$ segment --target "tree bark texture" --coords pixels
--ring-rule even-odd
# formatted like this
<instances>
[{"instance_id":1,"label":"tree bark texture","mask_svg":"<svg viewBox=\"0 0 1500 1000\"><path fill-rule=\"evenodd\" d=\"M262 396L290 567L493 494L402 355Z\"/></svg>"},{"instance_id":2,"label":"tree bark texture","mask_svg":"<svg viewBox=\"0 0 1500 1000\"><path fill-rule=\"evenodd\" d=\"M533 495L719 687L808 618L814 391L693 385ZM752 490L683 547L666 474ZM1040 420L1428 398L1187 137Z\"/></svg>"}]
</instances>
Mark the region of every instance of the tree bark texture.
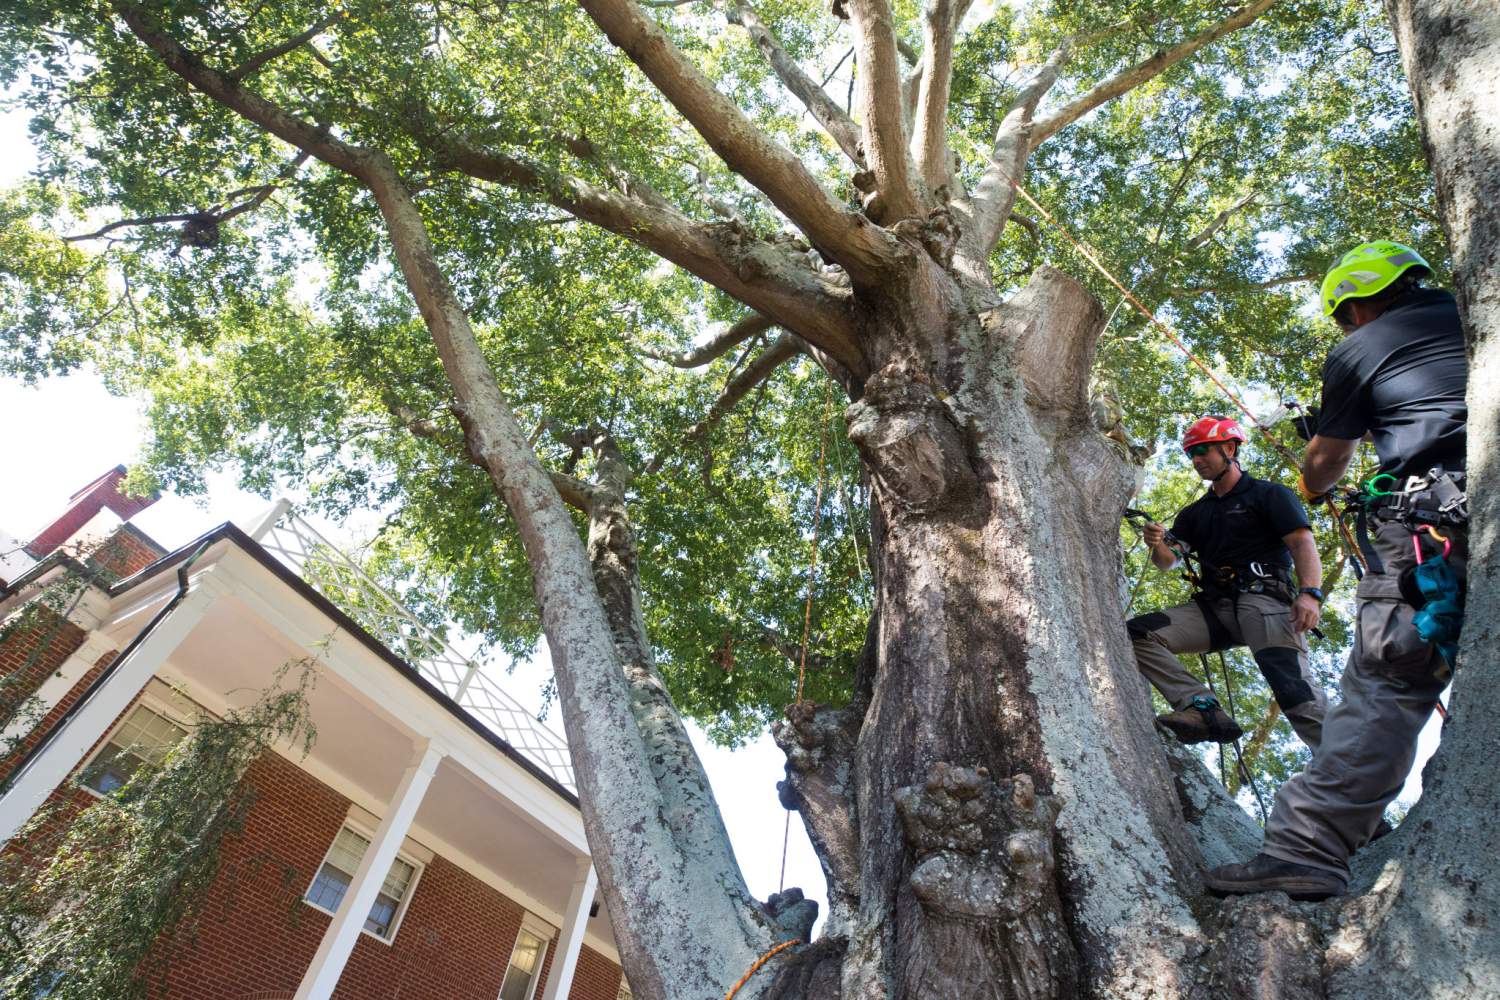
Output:
<instances>
[{"instance_id":1,"label":"tree bark texture","mask_svg":"<svg viewBox=\"0 0 1500 1000\"><path fill-rule=\"evenodd\" d=\"M876 673L869 701L843 713L797 705L777 735L789 752L788 777L829 873L835 913L848 906L847 938L837 995L845 1000L908 997L1198 996L1210 978L1197 967L1216 942L1194 909L1203 854L1225 861L1256 844L1252 825L1190 758L1171 766L1154 733L1147 695L1125 642L1116 576L1119 518L1136 476L1090 422L1086 384L1104 312L1077 281L1044 267L1022 293L998 308L945 267L943 219L903 230L910 253L882 296L862 295L872 369L845 415L868 472L884 536L878 547Z\"/></svg>"}]
</instances>

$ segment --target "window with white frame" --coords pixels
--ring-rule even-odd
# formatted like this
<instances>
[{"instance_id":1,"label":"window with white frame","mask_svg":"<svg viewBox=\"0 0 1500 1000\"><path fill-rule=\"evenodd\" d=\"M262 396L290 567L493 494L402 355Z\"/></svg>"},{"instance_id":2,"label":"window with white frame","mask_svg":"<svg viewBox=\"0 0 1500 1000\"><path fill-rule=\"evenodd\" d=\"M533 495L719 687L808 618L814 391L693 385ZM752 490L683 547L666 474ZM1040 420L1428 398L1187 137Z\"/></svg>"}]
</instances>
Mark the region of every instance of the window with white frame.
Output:
<instances>
[{"instance_id":1,"label":"window with white frame","mask_svg":"<svg viewBox=\"0 0 1500 1000\"><path fill-rule=\"evenodd\" d=\"M531 1000L540 972L547 945L547 940L523 926L519 932L498 1000Z\"/></svg>"},{"instance_id":2,"label":"window with white frame","mask_svg":"<svg viewBox=\"0 0 1500 1000\"><path fill-rule=\"evenodd\" d=\"M331 914L336 912L370 843L370 839L346 825L340 831L305 896L308 903ZM364 930L382 940L392 941L401 914L411 894L419 869L415 863L399 856L394 859L365 921Z\"/></svg>"},{"instance_id":3,"label":"window with white frame","mask_svg":"<svg viewBox=\"0 0 1500 1000\"><path fill-rule=\"evenodd\" d=\"M79 781L84 787L102 795L114 794L127 783L144 764L158 765L164 760L168 752L187 735L186 729L150 707L137 705L79 776Z\"/></svg>"},{"instance_id":4,"label":"window with white frame","mask_svg":"<svg viewBox=\"0 0 1500 1000\"><path fill-rule=\"evenodd\" d=\"M616 998L616 1000L633 1000L633 994L626 979L622 976Z\"/></svg>"}]
</instances>

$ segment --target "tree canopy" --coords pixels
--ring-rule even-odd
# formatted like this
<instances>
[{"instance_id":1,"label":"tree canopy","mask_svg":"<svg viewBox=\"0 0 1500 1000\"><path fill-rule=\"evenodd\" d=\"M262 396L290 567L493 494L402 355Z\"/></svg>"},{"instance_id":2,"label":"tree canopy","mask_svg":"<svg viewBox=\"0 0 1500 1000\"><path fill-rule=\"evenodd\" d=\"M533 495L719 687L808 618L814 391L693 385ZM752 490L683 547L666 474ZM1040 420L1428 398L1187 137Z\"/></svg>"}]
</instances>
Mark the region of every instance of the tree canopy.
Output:
<instances>
[{"instance_id":1,"label":"tree canopy","mask_svg":"<svg viewBox=\"0 0 1500 1000\"><path fill-rule=\"evenodd\" d=\"M151 15L199 56L342 139L384 148L409 180L448 273L514 406L555 468L590 468L552 429L603 424L642 475L632 487L650 635L678 704L726 741L755 732L794 695L813 524L819 541L807 694L824 702L845 697L871 606L866 486L820 372L804 355L761 367L779 332L744 320L743 306L630 237L628 219L611 233L563 211L571 186L642 192L718 229L796 240L782 213L730 171L573 4L563 3L153 3ZM151 55L106 6L23 3L4 17L2 66L14 100L28 109L41 167L4 201L4 370L29 379L92 362L117 390L148 397L154 436L135 481L194 493L208 468L233 467L251 490L298 483L334 518L360 506L387 512L371 564L418 605L519 657L534 651L540 632L525 559L503 506L467 454L436 353L401 283L370 198L351 181L196 93ZM1059 130L1036 148L1025 185L1221 373L1269 411L1276 397L1315 399L1320 359L1337 334L1308 309L1309 281L1344 243L1379 236L1410 240L1444 268L1431 190L1392 41L1374 3L1276 2L1254 21ZM1060 107L1131 67L1200 34L1236 11L1226 2L998 4L969 10L957 38L948 125L957 173L973 187L985 166L997 123L1051 51L1072 46L1045 107ZM654 5L668 36L757 124L855 205L840 146L788 93L775 60L790 60L853 108L858 61L839 10L792 2ZM1093 376L1135 439L1168 444L1189 416L1230 408L1050 227L1020 204L993 251L998 284L1013 291L1044 263L1085 281L1112 311ZM1193 491L1168 446L1139 504L1165 516ZM894 28L909 59L924 47L921 7L896 3ZM511 173L494 182L462 169L464 147L502 154ZM1170 582L1146 573L1136 605L1163 600ZM1237 680L1256 705L1267 697L1247 660Z\"/></svg>"}]
</instances>

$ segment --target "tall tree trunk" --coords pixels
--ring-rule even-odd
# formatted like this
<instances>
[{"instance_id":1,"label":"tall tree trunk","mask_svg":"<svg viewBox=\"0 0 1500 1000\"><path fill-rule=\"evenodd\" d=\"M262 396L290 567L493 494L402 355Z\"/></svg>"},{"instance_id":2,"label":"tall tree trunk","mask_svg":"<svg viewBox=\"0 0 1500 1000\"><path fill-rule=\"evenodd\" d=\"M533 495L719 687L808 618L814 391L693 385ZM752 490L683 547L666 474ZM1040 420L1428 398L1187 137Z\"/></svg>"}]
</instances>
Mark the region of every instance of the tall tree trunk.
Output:
<instances>
[{"instance_id":1,"label":"tall tree trunk","mask_svg":"<svg viewBox=\"0 0 1500 1000\"><path fill-rule=\"evenodd\" d=\"M1496 445L1500 422L1500 75L1500 5L1469 0L1388 0L1387 4L1420 119L1425 146L1436 177L1438 201L1452 254L1460 310L1470 351L1468 465L1471 511L1468 603L1449 717L1439 751L1424 771L1424 793L1395 836L1384 839L1356 869L1357 886L1369 892L1346 909L1330 953L1330 996L1338 998L1464 998L1500 996L1500 785L1492 773L1500 744L1500 558L1500 451Z\"/></svg>"},{"instance_id":2,"label":"tall tree trunk","mask_svg":"<svg viewBox=\"0 0 1500 1000\"><path fill-rule=\"evenodd\" d=\"M1134 473L1090 423L1086 386L1103 310L1079 283L1045 268L1022 293L1000 307L952 277L926 230L916 236L904 278L864 297L874 370L845 414L870 476L884 534L879 552L874 688L858 722L800 707L779 733L792 758L788 770L816 844L840 846L827 868L833 897L855 900L841 972L842 1000L931 997L1188 997L1202 988L1197 961L1214 945L1192 909L1204 852L1192 835L1212 824L1236 846L1211 851L1218 860L1249 843L1243 813L1204 793L1205 781L1180 790L1153 728L1149 700L1126 643L1116 576L1119 516L1134 486ZM804 975L787 970L783 995L798 994ZM847 768L829 759L847 753Z\"/></svg>"}]
</instances>

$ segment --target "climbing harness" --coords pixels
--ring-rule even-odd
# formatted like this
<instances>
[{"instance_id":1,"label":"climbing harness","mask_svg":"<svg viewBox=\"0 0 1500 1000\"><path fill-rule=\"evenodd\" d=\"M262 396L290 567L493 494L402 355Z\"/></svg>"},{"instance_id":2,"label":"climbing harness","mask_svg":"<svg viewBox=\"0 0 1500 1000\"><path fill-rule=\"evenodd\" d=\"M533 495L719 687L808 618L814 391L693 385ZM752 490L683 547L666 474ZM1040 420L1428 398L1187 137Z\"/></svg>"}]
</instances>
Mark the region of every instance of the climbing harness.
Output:
<instances>
[{"instance_id":1,"label":"climbing harness","mask_svg":"<svg viewBox=\"0 0 1500 1000\"><path fill-rule=\"evenodd\" d=\"M1384 573L1383 562L1372 546L1369 536L1371 522L1392 521L1400 524L1415 535L1426 528L1462 527L1467 524L1469 514L1464 472L1448 472L1441 467L1434 467L1422 476L1410 476L1399 490L1395 488L1399 478L1389 473L1381 473L1368 480L1359 491L1345 491L1346 514L1351 508L1355 512L1358 546L1368 572Z\"/></svg>"},{"instance_id":2,"label":"climbing harness","mask_svg":"<svg viewBox=\"0 0 1500 1000\"><path fill-rule=\"evenodd\" d=\"M793 939L780 943L759 957L744 974L730 989L726 994L725 1000L733 1000L737 993L749 980L769 959L786 949L802 943L801 939Z\"/></svg>"},{"instance_id":3,"label":"climbing harness","mask_svg":"<svg viewBox=\"0 0 1500 1000\"><path fill-rule=\"evenodd\" d=\"M1195 590L1192 598L1203 614L1211 634L1224 631L1212 609L1205 594L1202 567L1181 540L1167 530L1165 539L1182 560L1182 577ZM1259 808L1263 824L1268 814L1265 803L1254 777L1244 760L1239 740L1232 741L1236 770L1242 782L1250 787ZM1225 690L1225 704L1232 718L1236 715L1232 680L1223 651L1216 649ZM1199 653L1204 678L1215 700L1219 699L1207 653ZM1123 519L1134 522L1158 523L1149 513L1137 508L1126 507L1122 515ZM1219 765L1221 784L1228 788L1227 767L1223 743L1219 747ZM1265 566L1257 562L1248 565L1258 568L1252 574L1253 580L1264 588ZM1324 638L1322 631L1311 629L1318 638ZM1211 639L1216 646L1218 639Z\"/></svg>"}]
</instances>

